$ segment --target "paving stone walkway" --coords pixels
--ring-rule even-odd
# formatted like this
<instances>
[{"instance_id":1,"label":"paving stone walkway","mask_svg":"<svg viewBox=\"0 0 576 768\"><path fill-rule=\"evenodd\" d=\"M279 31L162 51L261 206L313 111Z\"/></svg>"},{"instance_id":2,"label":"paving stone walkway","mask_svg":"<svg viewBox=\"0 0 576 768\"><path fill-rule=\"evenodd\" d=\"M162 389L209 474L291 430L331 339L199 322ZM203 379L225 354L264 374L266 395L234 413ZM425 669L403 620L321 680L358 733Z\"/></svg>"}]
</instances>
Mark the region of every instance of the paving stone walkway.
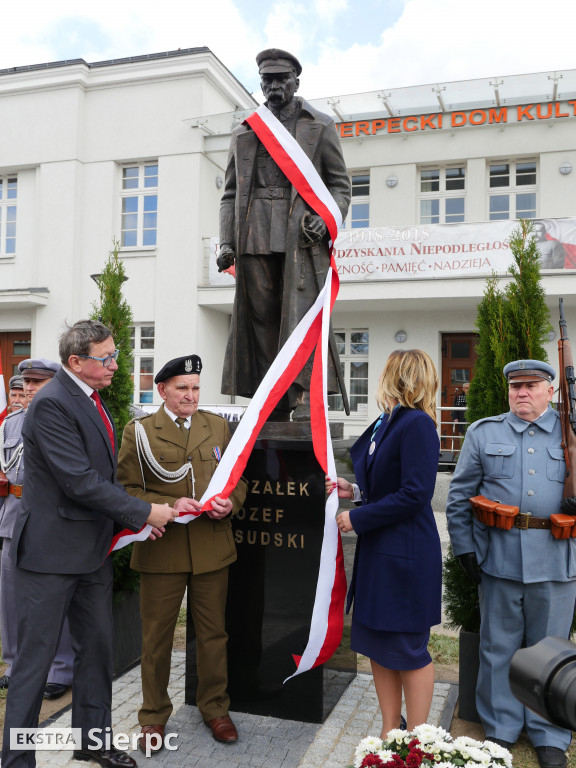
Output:
<instances>
[{"instance_id":1,"label":"paving stone walkway","mask_svg":"<svg viewBox=\"0 0 576 768\"><path fill-rule=\"evenodd\" d=\"M378 703L371 675L361 673L356 676L323 724L312 724L242 713L231 713L240 735L237 743L226 745L216 742L204 724L197 707L184 705L185 653L176 651L173 655L170 691L174 709L167 731L173 733L174 750L165 749L148 759L137 750L132 753L141 768L177 768L181 766L204 768L224 765L228 768L343 768L351 763L355 747L364 736L380 734L381 724ZM115 734L124 733L134 740L139 732L137 713L141 702L140 669L138 665L113 682L113 726ZM455 686L436 682L429 723L449 727L454 708ZM75 761L69 752L38 751L37 768L76 768L97 764ZM58 728L70 727L71 714L68 710L50 719L44 726Z\"/></svg>"}]
</instances>

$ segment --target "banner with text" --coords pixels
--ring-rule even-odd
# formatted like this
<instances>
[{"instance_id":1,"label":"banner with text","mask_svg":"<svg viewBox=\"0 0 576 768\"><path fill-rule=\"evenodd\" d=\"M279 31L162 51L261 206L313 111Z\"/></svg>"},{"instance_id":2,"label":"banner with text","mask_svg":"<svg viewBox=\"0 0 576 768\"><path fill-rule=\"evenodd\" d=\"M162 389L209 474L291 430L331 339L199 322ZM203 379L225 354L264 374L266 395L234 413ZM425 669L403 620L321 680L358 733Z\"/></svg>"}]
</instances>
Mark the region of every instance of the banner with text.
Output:
<instances>
[{"instance_id":1,"label":"banner with text","mask_svg":"<svg viewBox=\"0 0 576 768\"><path fill-rule=\"evenodd\" d=\"M509 238L518 225L518 221L505 220L479 223L417 225L402 227L382 227L340 230L335 244L334 255L340 280L344 282L376 281L390 279L439 279L455 276L486 276L495 271L501 273L507 271L513 260L509 247ZM576 269L576 218L534 219L534 237L541 255L542 269ZM232 285L235 279L228 274L218 273L216 263L218 240L211 237L209 278L211 285Z\"/></svg>"}]
</instances>

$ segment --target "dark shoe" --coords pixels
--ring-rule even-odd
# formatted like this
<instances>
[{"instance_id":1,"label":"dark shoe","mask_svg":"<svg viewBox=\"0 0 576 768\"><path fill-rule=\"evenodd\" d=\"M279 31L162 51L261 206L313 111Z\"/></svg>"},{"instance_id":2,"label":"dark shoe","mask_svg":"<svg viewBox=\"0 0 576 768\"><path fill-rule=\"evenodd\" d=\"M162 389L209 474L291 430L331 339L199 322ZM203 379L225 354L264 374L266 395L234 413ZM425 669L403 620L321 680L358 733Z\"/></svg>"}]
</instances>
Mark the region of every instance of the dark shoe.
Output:
<instances>
[{"instance_id":1,"label":"dark shoe","mask_svg":"<svg viewBox=\"0 0 576 768\"><path fill-rule=\"evenodd\" d=\"M207 727L211 729L214 739L220 742L227 743L232 743L238 740L238 733L230 717L227 715L225 716L217 717L209 721L204 721Z\"/></svg>"},{"instance_id":2,"label":"dark shoe","mask_svg":"<svg viewBox=\"0 0 576 768\"><path fill-rule=\"evenodd\" d=\"M109 750L102 749L98 750L83 749L81 750L74 750L73 755L74 759L79 760L88 761L92 760L98 763L105 768L137 768L137 762L125 752L113 748Z\"/></svg>"},{"instance_id":3,"label":"dark shoe","mask_svg":"<svg viewBox=\"0 0 576 768\"><path fill-rule=\"evenodd\" d=\"M559 748L548 746L541 746L535 748L540 768L564 768L567 764L567 758L565 752Z\"/></svg>"},{"instance_id":4,"label":"dark shoe","mask_svg":"<svg viewBox=\"0 0 576 768\"><path fill-rule=\"evenodd\" d=\"M514 745L512 742L504 741L506 740L491 737L487 737L486 740L487 741L494 743L509 751L511 750Z\"/></svg>"},{"instance_id":5,"label":"dark shoe","mask_svg":"<svg viewBox=\"0 0 576 768\"><path fill-rule=\"evenodd\" d=\"M10 677L6 675L3 675L0 679L0 689L6 689L9 687L9 683Z\"/></svg>"},{"instance_id":6,"label":"dark shoe","mask_svg":"<svg viewBox=\"0 0 576 768\"><path fill-rule=\"evenodd\" d=\"M53 683L47 683L43 695L44 699L52 700L57 699L64 695L67 691L69 686L63 684Z\"/></svg>"},{"instance_id":7,"label":"dark shoe","mask_svg":"<svg viewBox=\"0 0 576 768\"><path fill-rule=\"evenodd\" d=\"M151 753L156 753L162 749L164 745L164 725L146 725L142 727L140 736L138 738L138 748L149 757Z\"/></svg>"}]
</instances>

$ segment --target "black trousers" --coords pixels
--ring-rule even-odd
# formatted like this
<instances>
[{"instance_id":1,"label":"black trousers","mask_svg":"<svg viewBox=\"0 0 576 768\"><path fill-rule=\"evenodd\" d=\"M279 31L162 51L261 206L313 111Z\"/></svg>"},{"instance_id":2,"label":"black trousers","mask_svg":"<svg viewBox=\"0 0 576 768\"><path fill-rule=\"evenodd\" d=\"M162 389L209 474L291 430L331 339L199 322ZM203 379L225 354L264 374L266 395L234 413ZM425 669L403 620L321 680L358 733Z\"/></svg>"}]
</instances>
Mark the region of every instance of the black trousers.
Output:
<instances>
[{"instance_id":1,"label":"black trousers","mask_svg":"<svg viewBox=\"0 0 576 768\"><path fill-rule=\"evenodd\" d=\"M10 728L37 728L48 672L58 645L65 617L68 616L73 650L75 654L72 689L72 728L82 728L82 742L84 747L96 745L89 735L90 729L97 729L96 736L103 739L111 732L111 711L113 663L112 566L109 558L98 570L88 574L45 574L16 568L15 578L19 602L17 612L18 635L17 640L18 651L13 665L7 699L2 756L2 768L33 768L36 764L35 751L10 750Z\"/></svg>"}]
</instances>

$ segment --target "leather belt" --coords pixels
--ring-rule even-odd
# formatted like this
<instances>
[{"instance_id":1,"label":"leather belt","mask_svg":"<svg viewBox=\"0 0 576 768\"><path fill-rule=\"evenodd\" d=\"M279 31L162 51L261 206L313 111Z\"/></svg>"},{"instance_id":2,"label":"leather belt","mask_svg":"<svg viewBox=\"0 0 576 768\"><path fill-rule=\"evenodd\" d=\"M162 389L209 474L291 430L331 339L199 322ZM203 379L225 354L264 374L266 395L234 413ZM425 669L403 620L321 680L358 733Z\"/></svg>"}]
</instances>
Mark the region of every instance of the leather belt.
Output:
<instances>
[{"instance_id":1,"label":"leather belt","mask_svg":"<svg viewBox=\"0 0 576 768\"><path fill-rule=\"evenodd\" d=\"M524 513L519 513L516 517L514 523L514 527L524 530L531 528L536 529L551 529L551 522L549 518L540 518Z\"/></svg>"},{"instance_id":2,"label":"leather belt","mask_svg":"<svg viewBox=\"0 0 576 768\"><path fill-rule=\"evenodd\" d=\"M251 193L252 199L288 199L291 194L292 187L269 186L261 188L259 187L252 188Z\"/></svg>"},{"instance_id":3,"label":"leather belt","mask_svg":"<svg viewBox=\"0 0 576 768\"><path fill-rule=\"evenodd\" d=\"M22 496L23 485L19 485L9 484L8 487L8 492L13 495L17 498L21 498Z\"/></svg>"}]
</instances>

